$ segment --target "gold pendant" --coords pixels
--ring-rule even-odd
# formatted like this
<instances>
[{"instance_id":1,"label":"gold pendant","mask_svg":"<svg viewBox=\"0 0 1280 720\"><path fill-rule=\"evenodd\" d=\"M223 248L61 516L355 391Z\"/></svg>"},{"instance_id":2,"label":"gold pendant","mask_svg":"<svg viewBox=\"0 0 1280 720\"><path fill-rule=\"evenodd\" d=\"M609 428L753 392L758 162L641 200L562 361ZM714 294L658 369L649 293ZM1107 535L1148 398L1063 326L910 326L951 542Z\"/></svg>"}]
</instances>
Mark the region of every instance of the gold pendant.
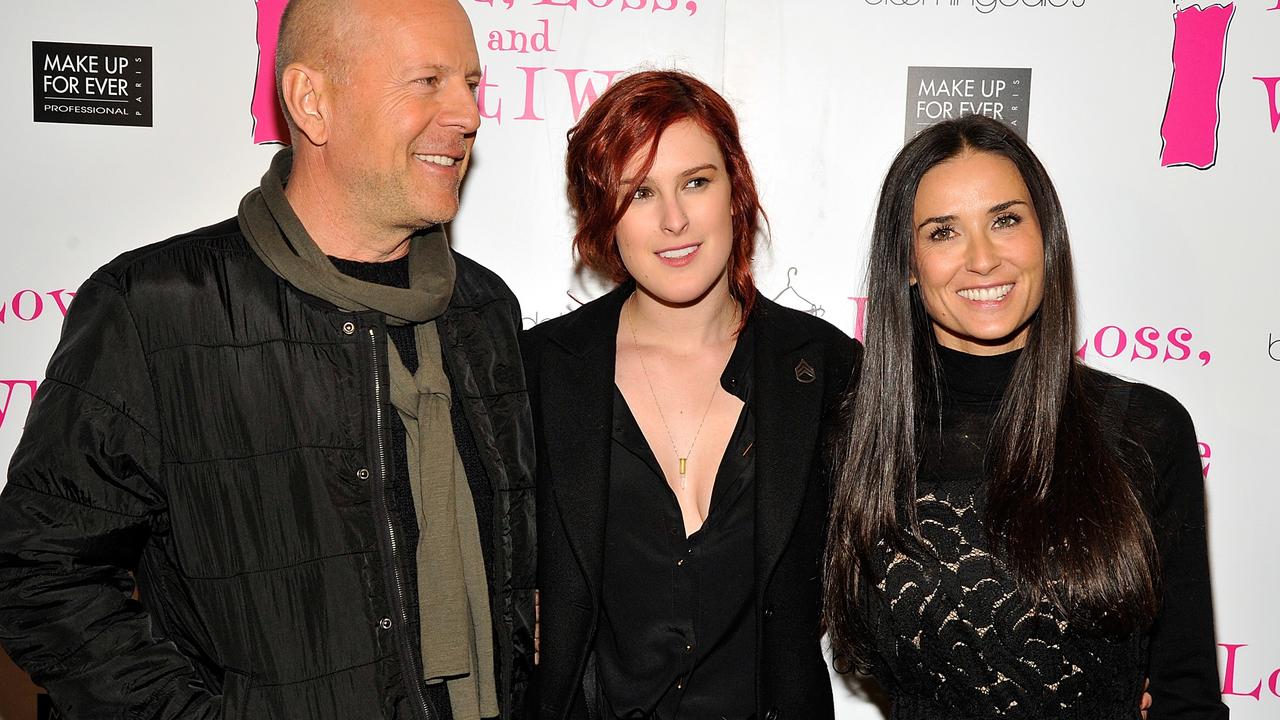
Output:
<instances>
[{"instance_id":1,"label":"gold pendant","mask_svg":"<svg viewBox=\"0 0 1280 720\"><path fill-rule=\"evenodd\" d=\"M687 472L687 457L679 457L679 474L683 479Z\"/></svg>"}]
</instances>

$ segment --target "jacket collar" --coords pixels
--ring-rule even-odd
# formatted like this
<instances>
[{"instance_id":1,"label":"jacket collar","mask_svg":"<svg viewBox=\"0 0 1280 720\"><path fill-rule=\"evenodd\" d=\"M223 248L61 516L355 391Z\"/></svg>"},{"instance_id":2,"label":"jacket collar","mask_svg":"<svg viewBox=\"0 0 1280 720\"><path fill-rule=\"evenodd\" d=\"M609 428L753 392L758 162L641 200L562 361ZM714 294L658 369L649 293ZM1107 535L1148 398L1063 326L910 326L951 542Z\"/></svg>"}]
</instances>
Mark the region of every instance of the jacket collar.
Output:
<instances>
[{"instance_id":1,"label":"jacket collar","mask_svg":"<svg viewBox=\"0 0 1280 720\"><path fill-rule=\"evenodd\" d=\"M629 281L623 283L602 297L587 303L577 310L564 317L564 322L548 338L564 349L580 357L599 351L601 345L611 346L615 343L622 307L635 289L634 283Z\"/></svg>"},{"instance_id":2,"label":"jacket collar","mask_svg":"<svg viewBox=\"0 0 1280 720\"><path fill-rule=\"evenodd\" d=\"M572 313L548 337L563 353L546 355L540 371L544 402L542 412L553 491L569 540L597 600L601 580L610 461L616 338L622 306L635 287L629 282ZM756 575L758 592L763 591L788 542L800 512L813 471L822 409L825 355L802 323L797 323L784 308L761 296L752 312L754 355L753 399L756 422Z\"/></svg>"}]
</instances>

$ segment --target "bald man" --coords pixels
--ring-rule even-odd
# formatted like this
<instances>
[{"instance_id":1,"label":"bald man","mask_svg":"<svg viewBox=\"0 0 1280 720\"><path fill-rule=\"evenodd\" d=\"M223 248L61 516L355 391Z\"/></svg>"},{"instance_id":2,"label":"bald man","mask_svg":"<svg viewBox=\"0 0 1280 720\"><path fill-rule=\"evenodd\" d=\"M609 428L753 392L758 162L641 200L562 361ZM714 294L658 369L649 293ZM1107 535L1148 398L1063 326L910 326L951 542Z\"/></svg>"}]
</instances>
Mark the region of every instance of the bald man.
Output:
<instances>
[{"instance_id":1,"label":"bald man","mask_svg":"<svg viewBox=\"0 0 1280 720\"><path fill-rule=\"evenodd\" d=\"M453 219L479 119L474 93L481 71L468 18L455 0L293 0L282 21L276 79L293 138L230 220L125 254L98 270L77 293L0 496L0 641L67 718L416 718L422 720L524 717L533 648L533 546L530 411L515 339L521 316L515 298L497 276L450 249L441 224Z\"/></svg>"}]
</instances>

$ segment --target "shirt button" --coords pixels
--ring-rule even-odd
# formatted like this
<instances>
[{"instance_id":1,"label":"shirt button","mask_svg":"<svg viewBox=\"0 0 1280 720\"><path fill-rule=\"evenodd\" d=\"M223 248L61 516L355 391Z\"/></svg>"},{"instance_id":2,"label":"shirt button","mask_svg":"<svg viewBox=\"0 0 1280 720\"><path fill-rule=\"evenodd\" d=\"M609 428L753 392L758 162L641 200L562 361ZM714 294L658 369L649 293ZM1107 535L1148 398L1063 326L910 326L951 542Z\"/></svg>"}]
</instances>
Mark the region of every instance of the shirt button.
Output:
<instances>
[{"instance_id":1,"label":"shirt button","mask_svg":"<svg viewBox=\"0 0 1280 720\"><path fill-rule=\"evenodd\" d=\"M356 473L356 477L361 480L367 480L370 476L369 470L366 468L360 468Z\"/></svg>"},{"instance_id":2,"label":"shirt button","mask_svg":"<svg viewBox=\"0 0 1280 720\"><path fill-rule=\"evenodd\" d=\"M384 630L389 630L392 626L392 622L390 618L384 617L378 622L379 626Z\"/></svg>"},{"instance_id":3,"label":"shirt button","mask_svg":"<svg viewBox=\"0 0 1280 720\"><path fill-rule=\"evenodd\" d=\"M686 644L685 648L685 652L690 654L693 650L693 645L691 644Z\"/></svg>"},{"instance_id":4,"label":"shirt button","mask_svg":"<svg viewBox=\"0 0 1280 720\"><path fill-rule=\"evenodd\" d=\"M772 618L774 614L774 610L770 607L765 609L763 615L764 619L768 620Z\"/></svg>"},{"instance_id":5,"label":"shirt button","mask_svg":"<svg viewBox=\"0 0 1280 720\"><path fill-rule=\"evenodd\" d=\"M353 322L348 321L343 324L342 329L343 333L347 335L352 335L355 333L356 327Z\"/></svg>"},{"instance_id":6,"label":"shirt button","mask_svg":"<svg viewBox=\"0 0 1280 720\"><path fill-rule=\"evenodd\" d=\"M676 689L683 689L684 685L684 680L683 676L677 677Z\"/></svg>"},{"instance_id":7,"label":"shirt button","mask_svg":"<svg viewBox=\"0 0 1280 720\"><path fill-rule=\"evenodd\" d=\"M676 565L679 566L683 566L684 562L684 558L681 558L676 561Z\"/></svg>"}]
</instances>

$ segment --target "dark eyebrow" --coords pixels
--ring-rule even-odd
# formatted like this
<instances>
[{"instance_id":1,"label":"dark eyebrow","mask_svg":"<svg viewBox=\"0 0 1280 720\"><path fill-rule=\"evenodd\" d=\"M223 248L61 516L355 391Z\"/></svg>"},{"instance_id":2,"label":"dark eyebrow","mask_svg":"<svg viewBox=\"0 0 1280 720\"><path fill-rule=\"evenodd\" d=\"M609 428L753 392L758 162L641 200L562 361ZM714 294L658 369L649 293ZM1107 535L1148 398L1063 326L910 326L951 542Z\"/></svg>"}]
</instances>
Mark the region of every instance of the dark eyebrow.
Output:
<instances>
[{"instance_id":1,"label":"dark eyebrow","mask_svg":"<svg viewBox=\"0 0 1280 720\"><path fill-rule=\"evenodd\" d=\"M679 177L686 177L708 170L719 170L717 165L710 163L706 163L686 170L681 173ZM651 178L647 177L638 183L635 179L629 178L622 178L619 184L622 186L632 186L649 180Z\"/></svg>"},{"instance_id":2,"label":"dark eyebrow","mask_svg":"<svg viewBox=\"0 0 1280 720\"><path fill-rule=\"evenodd\" d=\"M954 215L946 215L942 216L937 216L928 218L917 227L917 230L923 229L926 225L933 224L943 224L954 221L957 217Z\"/></svg>"},{"instance_id":3,"label":"dark eyebrow","mask_svg":"<svg viewBox=\"0 0 1280 720\"><path fill-rule=\"evenodd\" d=\"M1026 201L1018 199L1013 199L994 206L989 209L989 214L996 214L1004 211L1013 206L1021 204L1030 206Z\"/></svg>"}]
</instances>

